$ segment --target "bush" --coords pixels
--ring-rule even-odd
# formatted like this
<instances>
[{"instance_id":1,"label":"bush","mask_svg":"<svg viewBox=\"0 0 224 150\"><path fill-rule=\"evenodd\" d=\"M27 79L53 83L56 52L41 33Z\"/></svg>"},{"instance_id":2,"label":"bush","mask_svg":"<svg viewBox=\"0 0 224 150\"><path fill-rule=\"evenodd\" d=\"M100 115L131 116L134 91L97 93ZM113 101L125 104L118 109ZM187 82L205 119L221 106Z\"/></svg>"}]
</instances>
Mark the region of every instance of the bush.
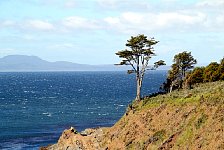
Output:
<instances>
[{"instance_id":1,"label":"bush","mask_svg":"<svg viewBox=\"0 0 224 150\"><path fill-rule=\"evenodd\" d=\"M204 79L203 75L204 77L204 72L205 68L203 67L196 67L188 76L187 78L189 78L191 84L200 83L202 83Z\"/></svg>"},{"instance_id":2,"label":"bush","mask_svg":"<svg viewBox=\"0 0 224 150\"><path fill-rule=\"evenodd\" d=\"M211 63L206 67L204 71L204 76L203 74L204 78L204 82L211 82L218 81L220 76L219 69L219 64L217 62L213 62Z\"/></svg>"},{"instance_id":3,"label":"bush","mask_svg":"<svg viewBox=\"0 0 224 150\"><path fill-rule=\"evenodd\" d=\"M181 77L184 77L179 75L180 68L178 68L178 65L174 64L172 65L172 69L168 72L168 76L166 80L166 82L164 82L160 89L161 90L164 92L169 92L177 89L182 88L182 83L184 88L189 89L191 89L193 84L205 82L213 82L221 80L224 80L224 57L220 62L220 64L216 62L211 62L208 66L204 67L197 67L190 71L186 72L186 77L182 79Z\"/></svg>"}]
</instances>

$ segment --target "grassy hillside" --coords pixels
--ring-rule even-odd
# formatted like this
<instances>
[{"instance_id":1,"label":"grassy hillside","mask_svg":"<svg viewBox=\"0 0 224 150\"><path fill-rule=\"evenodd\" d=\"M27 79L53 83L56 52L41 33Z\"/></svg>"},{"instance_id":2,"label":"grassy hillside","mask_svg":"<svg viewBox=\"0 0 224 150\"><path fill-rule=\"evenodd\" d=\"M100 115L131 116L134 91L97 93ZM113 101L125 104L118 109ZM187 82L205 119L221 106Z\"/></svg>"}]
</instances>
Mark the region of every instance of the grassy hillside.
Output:
<instances>
[{"instance_id":1,"label":"grassy hillside","mask_svg":"<svg viewBox=\"0 0 224 150\"><path fill-rule=\"evenodd\" d=\"M185 90L175 91L169 94L163 95L159 95L155 97L147 98L138 103L136 102L132 104L133 108L129 107L126 114L111 128L106 131L104 140L102 144L103 147L108 147L108 149L139 149L137 150L146 149L182 149L180 150L189 149L224 149L224 82L215 82L211 83L208 83L196 85L193 90Z\"/></svg>"}]
</instances>

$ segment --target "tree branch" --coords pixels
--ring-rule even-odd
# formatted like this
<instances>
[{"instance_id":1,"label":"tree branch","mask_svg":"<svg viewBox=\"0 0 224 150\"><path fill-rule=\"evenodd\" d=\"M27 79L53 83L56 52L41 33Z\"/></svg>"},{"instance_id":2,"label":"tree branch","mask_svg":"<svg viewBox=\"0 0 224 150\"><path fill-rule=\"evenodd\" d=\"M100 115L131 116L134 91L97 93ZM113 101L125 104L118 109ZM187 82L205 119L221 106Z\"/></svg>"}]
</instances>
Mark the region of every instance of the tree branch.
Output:
<instances>
[{"instance_id":1,"label":"tree branch","mask_svg":"<svg viewBox=\"0 0 224 150\"><path fill-rule=\"evenodd\" d=\"M135 69L134 63L130 62L132 61L128 59L127 60L130 64L135 72L137 72L136 67Z\"/></svg>"}]
</instances>

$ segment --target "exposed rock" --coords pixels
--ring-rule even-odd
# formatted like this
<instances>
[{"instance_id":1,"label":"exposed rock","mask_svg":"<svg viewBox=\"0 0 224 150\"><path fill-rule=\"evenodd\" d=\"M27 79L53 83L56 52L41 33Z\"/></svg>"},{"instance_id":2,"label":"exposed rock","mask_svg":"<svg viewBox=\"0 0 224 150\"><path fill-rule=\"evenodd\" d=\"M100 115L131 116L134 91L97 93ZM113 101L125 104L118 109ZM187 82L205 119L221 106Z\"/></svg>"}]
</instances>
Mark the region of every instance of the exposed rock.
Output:
<instances>
[{"instance_id":1,"label":"exposed rock","mask_svg":"<svg viewBox=\"0 0 224 150\"><path fill-rule=\"evenodd\" d=\"M103 130L101 129L87 129L80 134L72 127L69 129L64 131L60 137L57 143L58 144L51 145L47 147L43 147L39 149L44 150L98 150L103 149L101 145L100 147L100 141L103 139L101 138L103 135Z\"/></svg>"},{"instance_id":2,"label":"exposed rock","mask_svg":"<svg viewBox=\"0 0 224 150\"><path fill-rule=\"evenodd\" d=\"M85 129L85 130L80 132L80 133L82 136L86 136L90 135L96 131L93 129Z\"/></svg>"}]
</instances>

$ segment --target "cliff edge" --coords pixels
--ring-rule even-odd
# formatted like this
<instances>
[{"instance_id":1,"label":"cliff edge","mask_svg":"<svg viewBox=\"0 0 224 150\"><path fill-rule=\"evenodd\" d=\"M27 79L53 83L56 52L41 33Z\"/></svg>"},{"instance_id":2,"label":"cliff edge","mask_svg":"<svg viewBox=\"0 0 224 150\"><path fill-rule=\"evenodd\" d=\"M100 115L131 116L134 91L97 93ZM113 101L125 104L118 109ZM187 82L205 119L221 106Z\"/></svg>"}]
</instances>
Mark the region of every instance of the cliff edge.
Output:
<instances>
[{"instance_id":1,"label":"cliff edge","mask_svg":"<svg viewBox=\"0 0 224 150\"><path fill-rule=\"evenodd\" d=\"M56 144L41 148L39 149L45 150L113 150L133 149L142 150L152 150L157 149L161 150L176 149L189 149L193 150L200 149L204 150L209 149L217 149L224 150L224 81L220 82L206 83L197 85L191 90L182 90L163 95L159 95L154 97L148 97L140 102L134 102L127 110L123 117L113 126L109 128L87 129L81 133L77 133L74 128L69 129L64 131Z\"/></svg>"}]
</instances>

